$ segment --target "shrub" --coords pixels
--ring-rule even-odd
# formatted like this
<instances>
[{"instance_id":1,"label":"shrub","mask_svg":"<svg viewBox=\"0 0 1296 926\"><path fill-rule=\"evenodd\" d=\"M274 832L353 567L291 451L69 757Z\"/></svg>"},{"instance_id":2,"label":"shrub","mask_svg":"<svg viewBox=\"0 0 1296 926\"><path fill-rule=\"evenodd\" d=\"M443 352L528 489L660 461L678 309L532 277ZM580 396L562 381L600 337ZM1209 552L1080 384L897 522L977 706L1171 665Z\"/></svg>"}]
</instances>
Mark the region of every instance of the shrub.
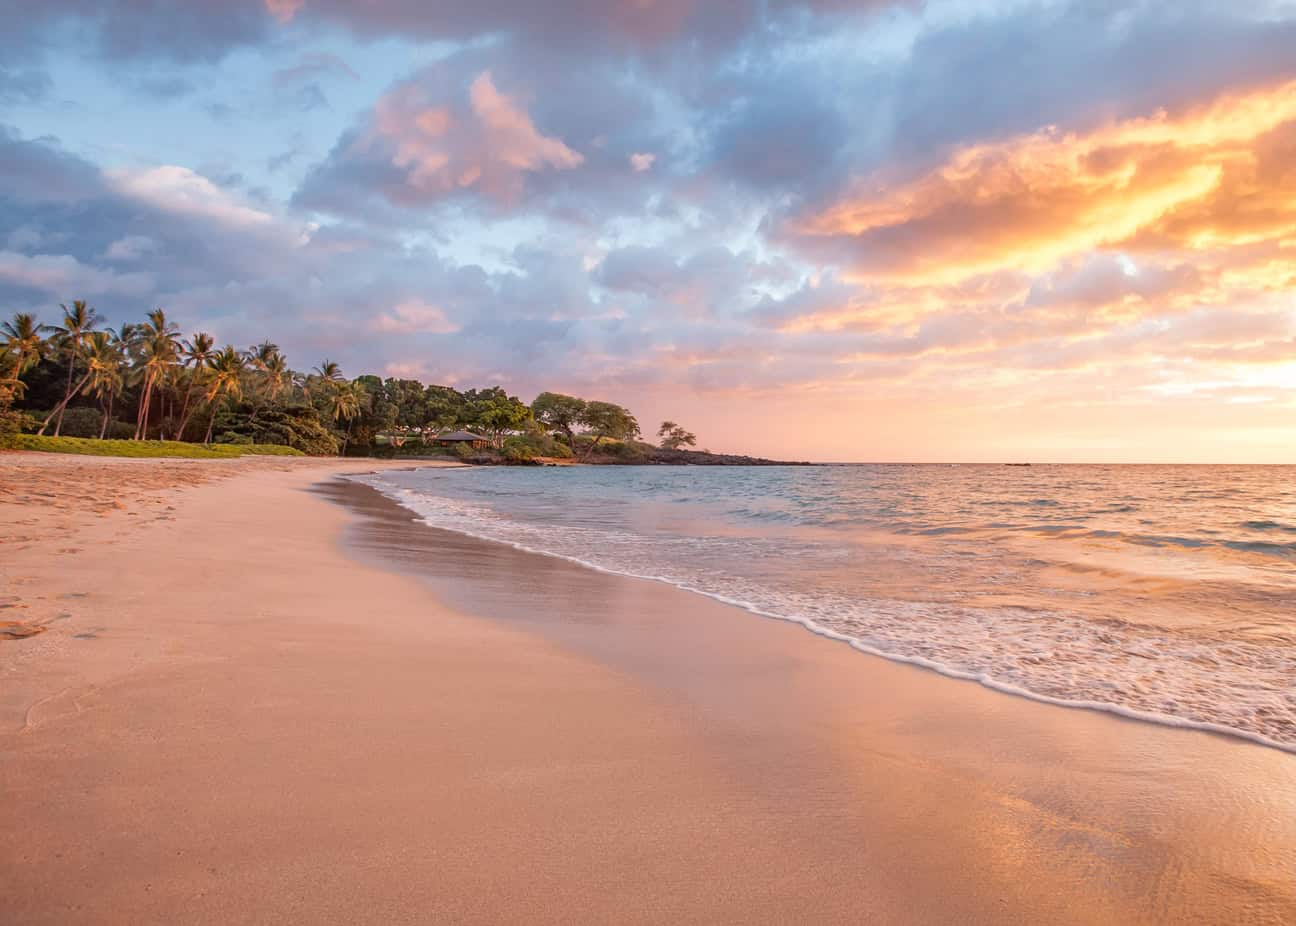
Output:
<instances>
[{"instance_id":1,"label":"shrub","mask_svg":"<svg viewBox=\"0 0 1296 926\"><path fill-rule=\"evenodd\" d=\"M542 432L533 432L524 434L511 436L504 441L502 451L504 458L511 462L523 462L539 457L570 458L573 453L567 445Z\"/></svg>"},{"instance_id":2,"label":"shrub","mask_svg":"<svg viewBox=\"0 0 1296 926\"><path fill-rule=\"evenodd\" d=\"M135 426L127 422L114 419L109 422L105 437L110 439L129 440L134 437L135 430Z\"/></svg>"},{"instance_id":3,"label":"shrub","mask_svg":"<svg viewBox=\"0 0 1296 926\"><path fill-rule=\"evenodd\" d=\"M15 442L20 435L32 425L31 416L24 412L12 409L0 409L0 448L7 448L15 446Z\"/></svg>"},{"instance_id":4,"label":"shrub","mask_svg":"<svg viewBox=\"0 0 1296 926\"><path fill-rule=\"evenodd\" d=\"M323 425L316 410L311 405L297 404L260 409L254 419L248 405L218 413L215 423L215 431L220 434L222 443L246 442L257 445L280 445L290 447L309 455L324 456L338 455L339 443L335 435Z\"/></svg>"},{"instance_id":5,"label":"shrub","mask_svg":"<svg viewBox=\"0 0 1296 926\"><path fill-rule=\"evenodd\" d=\"M245 434L241 434L231 431L225 431L213 439L215 444L227 445L250 446L254 444L253 438Z\"/></svg>"},{"instance_id":6,"label":"shrub","mask_svg":"<svg viewBox=\"0 0 1296 926\"><path fill-rule=\"evenodd\" d=\"M61 430L61 436L88 438L98 438L103 419L102 413L97 409L90 407L70 407L65 410Z\"/></svg>"}]
</instances>

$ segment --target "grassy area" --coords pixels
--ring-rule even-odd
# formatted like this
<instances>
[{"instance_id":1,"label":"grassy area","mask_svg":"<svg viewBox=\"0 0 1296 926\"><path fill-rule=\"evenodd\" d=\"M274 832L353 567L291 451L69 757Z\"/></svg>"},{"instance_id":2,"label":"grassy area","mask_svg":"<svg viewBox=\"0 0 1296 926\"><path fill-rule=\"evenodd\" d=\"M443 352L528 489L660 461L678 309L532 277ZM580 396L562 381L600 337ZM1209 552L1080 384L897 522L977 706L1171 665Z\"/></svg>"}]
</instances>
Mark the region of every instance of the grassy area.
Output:
<instances>
[{"instance_id":1,"label":"grassy area","mask_svg":"<svg viewBox=\"0 0 1296 926\"><path fill-rule=\"evenodd\" d=\"M169 457L211 459L229 459L250 455L303 456L300 451L281 445L262 444L258 445L215 444L207 446L193 443L170 441L101 440L84 438L56 437L21 434L16 436L7 445L10 449L34 451L120 457Z\"/></svg>"}]
</instances>

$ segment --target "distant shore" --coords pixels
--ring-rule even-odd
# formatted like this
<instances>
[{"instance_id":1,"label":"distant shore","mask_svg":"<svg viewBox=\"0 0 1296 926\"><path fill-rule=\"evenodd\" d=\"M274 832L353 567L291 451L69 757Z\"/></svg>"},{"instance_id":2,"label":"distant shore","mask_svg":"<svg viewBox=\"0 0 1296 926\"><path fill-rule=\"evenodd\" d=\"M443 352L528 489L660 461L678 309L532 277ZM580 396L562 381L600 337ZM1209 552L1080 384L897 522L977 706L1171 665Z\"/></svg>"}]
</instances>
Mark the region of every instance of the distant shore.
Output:
<instances>
[{"instance_id":1,"label":"distant shore","mask_svg":"<svg viewBox=\"0 0 1296 926\"><path fill-rule=\"evenodd\" d=\"M1296 780L1292 756L1226 738L1036 704L875 658L662 584L617 577L426 526L378 493L334 475L411 463L344 459L131 460L0 453L2 619L42 626L35 636L0 641L0 782L8 805L0 829L0 918L12 923L453 922L1287 923L1296 921Z\"/></svg>"}]
</instances>

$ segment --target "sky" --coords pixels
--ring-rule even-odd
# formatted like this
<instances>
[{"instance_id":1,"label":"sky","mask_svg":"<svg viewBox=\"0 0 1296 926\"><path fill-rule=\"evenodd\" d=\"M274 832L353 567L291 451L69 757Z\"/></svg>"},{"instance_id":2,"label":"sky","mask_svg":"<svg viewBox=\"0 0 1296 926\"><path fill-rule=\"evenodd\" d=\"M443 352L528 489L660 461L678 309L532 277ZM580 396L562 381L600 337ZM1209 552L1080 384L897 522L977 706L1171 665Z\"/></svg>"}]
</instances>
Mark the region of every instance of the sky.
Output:
<instances>
[{"instance_id":1,"label":"sky","mask_svg":"<svg viewBox=\"0 0 1296 926\"><path fill-rule=\"evenodd\" d=\"M1296 462L1296 0L484 0L42 0L0 0L0 309L56 319L59 303L84 298L115 324L161 306L184 327L242 347L270 338L299 370L333 358L349 376L372 373L465 387L499 384L528 401L544 388L626 404L650 432L663 417L684 423L708 449L844 461Z\"/></svg>"}]
</instances>

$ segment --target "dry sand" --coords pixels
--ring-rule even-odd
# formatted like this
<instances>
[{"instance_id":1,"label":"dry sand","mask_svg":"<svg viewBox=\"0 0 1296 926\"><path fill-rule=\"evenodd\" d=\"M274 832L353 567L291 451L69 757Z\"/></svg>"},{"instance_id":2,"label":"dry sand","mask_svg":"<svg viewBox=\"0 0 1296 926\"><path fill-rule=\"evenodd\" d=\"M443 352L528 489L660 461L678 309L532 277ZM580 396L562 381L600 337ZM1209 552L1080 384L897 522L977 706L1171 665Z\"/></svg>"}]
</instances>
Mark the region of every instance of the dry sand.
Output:
<instances>
[{"instance_id":1,"label":"dry sand","mask_svg":"<svg viewBox=\"0 0 1296 926\"><path fill-rule=\"evenodd\" d=\"M1296 923L1296 757L1227 738L1039 705L882 660L662 585L623 579L424 527L367 488L306 488L356 463L264 460L166 462L0 454L0 618L48 628L0 645L0 921L7 923L517 922Z\"/></svg>"}]
</instances>

